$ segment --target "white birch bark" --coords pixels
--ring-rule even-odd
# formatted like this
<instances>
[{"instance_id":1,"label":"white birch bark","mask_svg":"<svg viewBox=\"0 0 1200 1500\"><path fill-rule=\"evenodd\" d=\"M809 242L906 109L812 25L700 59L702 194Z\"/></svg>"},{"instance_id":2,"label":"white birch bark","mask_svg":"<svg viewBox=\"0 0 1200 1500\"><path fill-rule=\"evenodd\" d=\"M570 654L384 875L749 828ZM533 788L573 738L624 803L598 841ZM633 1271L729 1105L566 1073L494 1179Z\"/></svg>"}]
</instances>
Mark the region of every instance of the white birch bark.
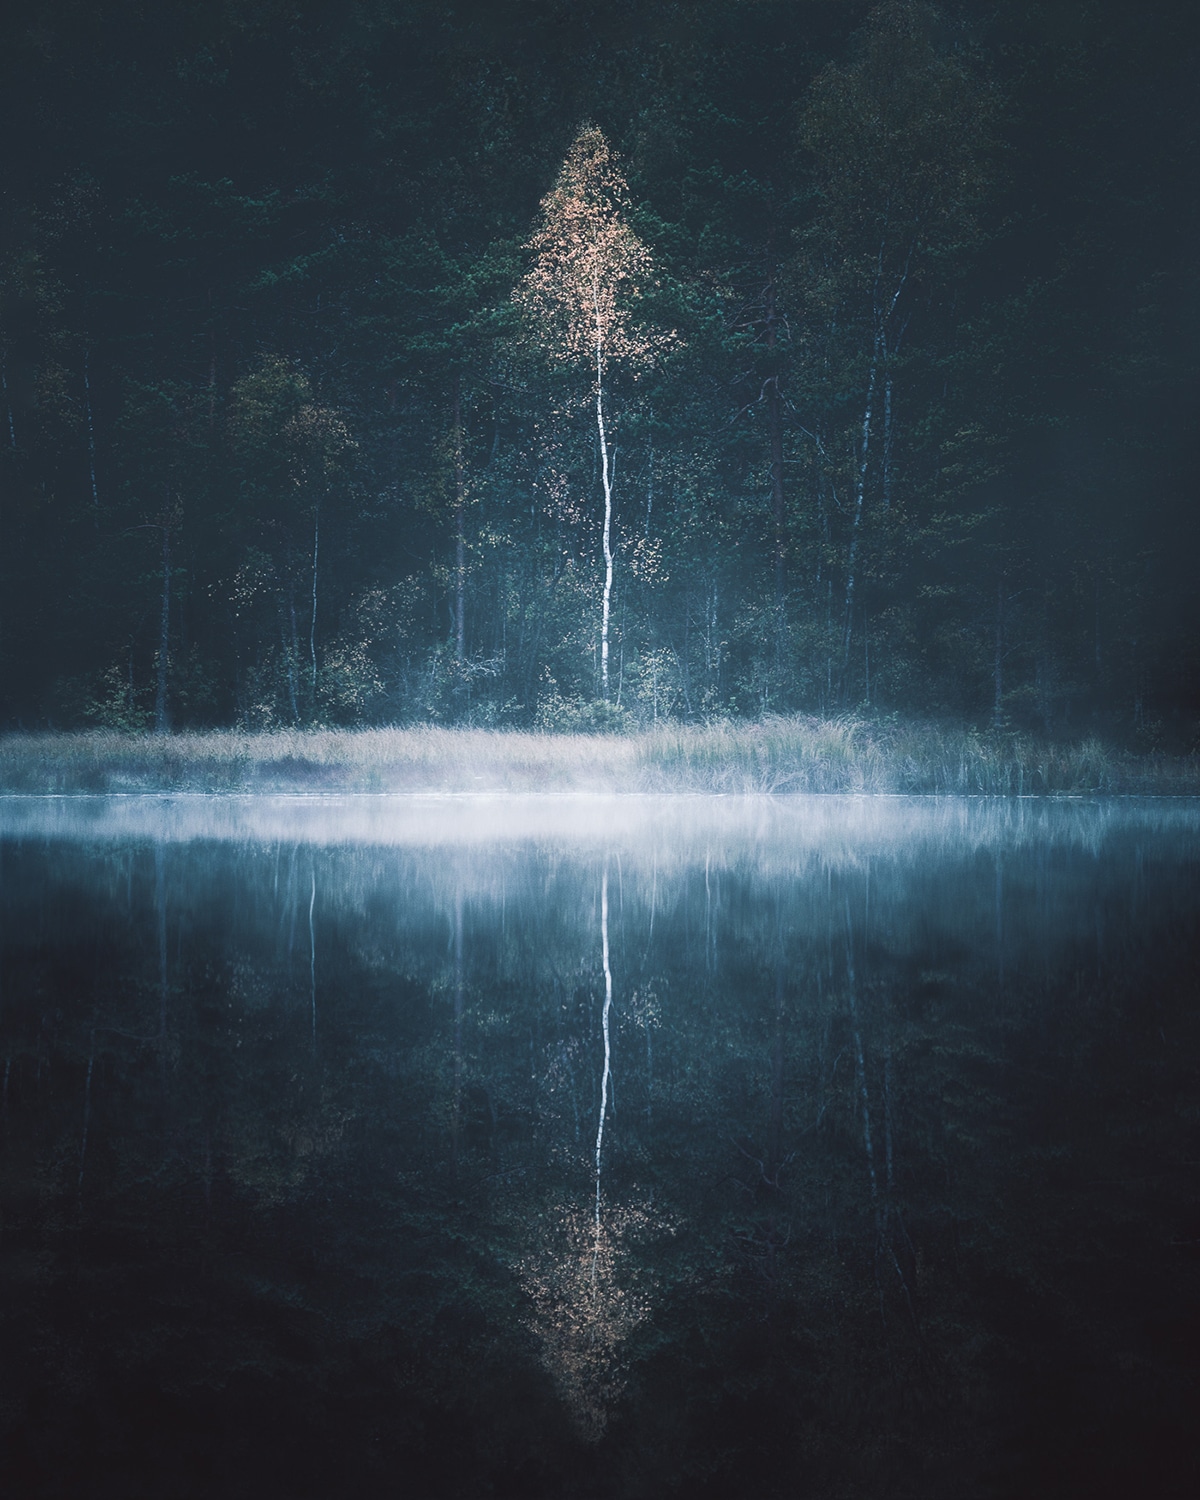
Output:
<instances>
[{"instance_id":1,"label":"white birch bark","mask_svg":"<svg viewBox=\"0 0 1200 1500\"><path fill-rule=\"evenodd\" d=\"M317 705L317 663L315 647L315 630L317 615L318 560L319 542L319 506L314 509L314 539L312 569L312 589L310 627L310 656L311 666L312 712L315 719Z\"/></svg>"},{"instance_id":2,"label":"white birch bark","mask_svg":"<svg viewBox=\"0 0 1200 1500\"><path fill-rule=\"evenodd\" d=\"M594 1246L592 1272L593 1286L597 1283L601 1233L601 1195L602 1149L611 1077L611 1055L610 1014L612 999L612 984L608 932L608 873L606 865L602 875L601 906L602 963L605 986L605 995L602 1013L602 1026L604 1053L601 1094L595 1150Z\"/></svg>"},{"instance_id":3,"label":"white birch bark","mask_svg":"<svg viewBox=\"0 0 1200 1500\"><path fill-rule=\"evenodd\" d=\"M454 403L455 534L455 651L460 690L463 685L465 658L465 580L466 574L465 551L465 476L461 406L461 375L456 376Z\"/></svg>"},{"instance_id":4,"label":"white birch bark","mask_svg":"<svg viewBox=\"0 0 1200 1500\"><path fill-rule=\"evenodd\" d=\"M876 333L861 431L859 462L856 475L854 509L849 550L844 612L843 657L842 669L844 677L848 667L851 642L858 551L865 500L871 433L872 414L879 360L880 336Z\"/></svg>"},{"instance_id":5,"label":"white birch bark","mask_svg":"<svg viewBox=\"0 0 1200 1500\"><path fill-rule=\"evenodd\" d=\"M601 673L603 698L607 702L609 698L609 630L614 566L611 546L612 484L603 408L603 344L598 279L594 289L594 299L596 315L596 404L604 496L603 550L605 573L602 609L601 640Z\"/></svg>"}]
</instances>

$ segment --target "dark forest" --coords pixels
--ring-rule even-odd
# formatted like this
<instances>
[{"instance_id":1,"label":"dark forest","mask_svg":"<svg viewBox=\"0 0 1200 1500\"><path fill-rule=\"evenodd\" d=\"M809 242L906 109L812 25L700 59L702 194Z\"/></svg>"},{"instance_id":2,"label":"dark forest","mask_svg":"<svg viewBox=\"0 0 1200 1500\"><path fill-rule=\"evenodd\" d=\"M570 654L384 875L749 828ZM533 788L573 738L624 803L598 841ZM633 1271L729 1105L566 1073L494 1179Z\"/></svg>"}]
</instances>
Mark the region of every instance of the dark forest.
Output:
<instances>
[{"instance_id":1,"label":"dark forest","mask_svg":"<svg viewBox=\"0 0 1200 1500\"><path fill-rule=\"evenodd\" d=\"M0 1495L33 1500L1192 1500L1200 1494L1200 923L1200 24L1189 0L14 0L0 12L0 973Z\"/></svg>"},{"instance_id":2,"label":"dark forest","mask_svg":"<svg viewBox=\"0 0 1200 1500\"><path fill-rule=\"evenodd\" d=\"M580 730L782 713L905 715L1060 736L1094 733L1134 749L1193 749L1200 710L1196 573L1200 315L1196 24L1186 2L863 4L853 0L511 0L161 1L14 4L0 23L5 151L0 173L0 722L9 728L177 728L436 723ZM570 284L572 234L593 225L592 311L607 297L603 359L591 357Z\"/></svg>"}]
</instances>

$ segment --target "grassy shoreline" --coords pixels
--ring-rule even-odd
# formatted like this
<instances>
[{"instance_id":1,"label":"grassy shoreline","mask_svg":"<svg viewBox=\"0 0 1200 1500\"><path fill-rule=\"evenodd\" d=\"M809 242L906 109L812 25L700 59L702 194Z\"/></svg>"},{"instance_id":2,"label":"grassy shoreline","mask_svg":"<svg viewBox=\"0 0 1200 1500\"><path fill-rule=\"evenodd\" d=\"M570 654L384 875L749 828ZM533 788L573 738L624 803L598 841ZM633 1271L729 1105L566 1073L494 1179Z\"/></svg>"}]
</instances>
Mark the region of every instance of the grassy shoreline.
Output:
<instances>
[{"instance_id":1,"label":"grassy shoreline","mask_svg":"<svg viewBox=\"0 0 1200 1500\"><path fill-rule=\"evenodd\" d=\"M164 736L106 731L77 733L11 733L0 736L0 793L260 792L603 791L746 793L922 793L1008 795L1101 794L1200 795L1200 756L1136 755L1091 740L1058 745L1021 734L987 735L932 725L793 717L696 726L668 725L634 735L579 735L440 728L196 732Z\"/></svg>"}]
</instances>

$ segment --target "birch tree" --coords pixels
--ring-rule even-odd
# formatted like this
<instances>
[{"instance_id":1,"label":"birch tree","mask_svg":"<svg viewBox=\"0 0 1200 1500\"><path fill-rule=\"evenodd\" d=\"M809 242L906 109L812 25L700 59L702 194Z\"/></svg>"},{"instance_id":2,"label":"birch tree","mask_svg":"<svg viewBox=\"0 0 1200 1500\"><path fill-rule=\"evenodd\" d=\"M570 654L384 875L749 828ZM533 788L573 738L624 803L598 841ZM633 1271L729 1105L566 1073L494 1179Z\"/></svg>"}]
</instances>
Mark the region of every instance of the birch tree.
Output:
<instances>
[{"instance_id":1,"label":"birch tree","mask_svg":"<svg viewBox=\"0 0 1200 1500\"><path fill-rule=\"evenodd\" d=\"M604 577L601 622L601 679L603 699L609 699L609 640L614 568L613 535L613 468L606 409L609 373L617 365L636 373L651 364L674 336L645 329L634 319L634 305L654 279L650 252L629 225L629 188L601 130L589 123L579 131L551 192L543 199L537 228L525 247L534 257L528 271L513 293L530 339L550 362L587 368L592 378L604 505L603 540Z\"/></svg>"}]
</instances>

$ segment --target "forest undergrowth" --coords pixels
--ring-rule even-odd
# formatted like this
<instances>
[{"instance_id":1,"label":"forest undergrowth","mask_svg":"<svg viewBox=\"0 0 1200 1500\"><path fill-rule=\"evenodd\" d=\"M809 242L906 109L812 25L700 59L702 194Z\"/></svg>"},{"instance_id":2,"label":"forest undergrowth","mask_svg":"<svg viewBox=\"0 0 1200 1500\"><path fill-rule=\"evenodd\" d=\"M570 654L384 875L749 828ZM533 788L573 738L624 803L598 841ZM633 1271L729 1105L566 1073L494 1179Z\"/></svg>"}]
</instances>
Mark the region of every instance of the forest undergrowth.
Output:
<instances>
[{"instance_id":1,"label":"forest undergrowth","mask_svg":"<svg viewBox=\"0 0 1200 1500\"><path fill-rule=\"evenodd\" d=\"M631 734L542 733L428 726L360 729L290 729L267 732L214 731L159 734L101 730L79 733L11 733L0 737L0 792L31 794L188 792L210 794L264 792L625 792L1024 795L1138 794L1189 795L1200 793L1200 755L1128 752L1092 738L1062 744L1024 734L882 720L788 716L750 722L670 723Z\"/></svg>"}]
</instances>

